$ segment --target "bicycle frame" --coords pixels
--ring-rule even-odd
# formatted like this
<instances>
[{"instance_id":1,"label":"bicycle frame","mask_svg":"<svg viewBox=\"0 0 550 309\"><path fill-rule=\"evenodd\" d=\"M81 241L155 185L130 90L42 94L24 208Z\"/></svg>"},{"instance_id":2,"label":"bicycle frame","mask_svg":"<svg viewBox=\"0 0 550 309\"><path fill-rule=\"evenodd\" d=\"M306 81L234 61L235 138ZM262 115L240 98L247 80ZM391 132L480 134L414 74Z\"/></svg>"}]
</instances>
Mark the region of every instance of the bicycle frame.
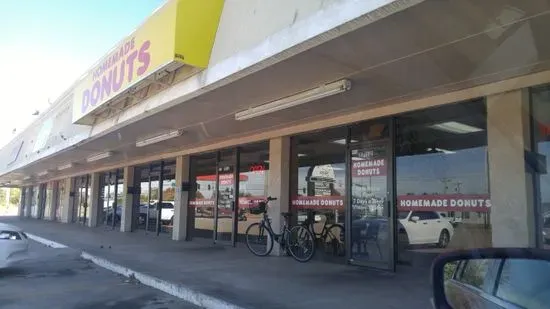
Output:
<instances>
[{"instance_id":1,"label":"bicycle frame","mask_svg":"<svg viewBox=\"0 0 550 309\"><path fill-rule=\"evenodd\" d=\"M263 219L260 223L267 231L269 235L274 241L278 243L282 246L284 247L285 245L285 241L287 233L289 233L289 229L285 219L285 222L282 229L282 232L279 234L274 231L271 225L271 220L266 211L263 215Z\"/></svg>"},{"instance_id":2,"label":"bicycle frame","mask_svg":"<svg viewBox=\"0 0 550 309\"><path fill-rule=\"evenodd\" d=\"M308 217L302 224L303 226L312 232L316 239L321 239L325 238L328 233L329 229L327 228L332 225L328 223L328 219L326 220L325 221L322 229L320 233L316 233L314 225L315 225L315 218L316 212L312 212L311 217L310 219L309 215L308 213Z\"/></svg>"}]
</instances>

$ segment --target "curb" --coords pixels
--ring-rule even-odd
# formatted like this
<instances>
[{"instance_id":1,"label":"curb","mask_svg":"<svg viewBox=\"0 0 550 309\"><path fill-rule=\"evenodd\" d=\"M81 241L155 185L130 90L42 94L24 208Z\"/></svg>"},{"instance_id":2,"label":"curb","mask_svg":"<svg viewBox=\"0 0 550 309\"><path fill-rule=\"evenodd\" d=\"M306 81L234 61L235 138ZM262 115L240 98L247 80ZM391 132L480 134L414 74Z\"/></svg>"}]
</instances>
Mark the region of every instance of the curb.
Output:
<instances>
[{"instance_id":1,"label":"curb","mask_svg":"<svg viewBox=\"0 0 550 309\"><path fill-rule=\"evenodd\" d=\"M28 237L30 239L43 244L52 248L60 249L61 248L69 248L65 245L61 244L54 241L49 240L35 235L34 234L26 233L26 234Z\"/></svg>"},{"instance_id":2,"label":"curb","mask_svg":"<svg viewBox=\"0 0 550 309\"><path fill-rule=\"evenodd\" d=\"M83 251L81 255L82 258L90 261L99 266L126 277L133 277L143 284L184 300L198 306L209 309L243 309L243 308L195 291L182 285L173 283L148 275L135 271L131 269L111 262L105 259L95 256Z\"/></svg>"},{"instance_id":3,"label":"curb","mask_svg":"<svg viewBox=\"0 0 550 309\"><path fill-rule=\"evenodd\" d=\"M84 259L92 262L98 266L129 278L135 278L142 284L161 291L176 297L200 307L208 309L243 309L243 308L205 294L197 292L182 285L166 281L131 269L90 254L82 250L80 257ZM69 248L68 246L31 234L27 234L28 238L53 248Z\"/></svg>"}]
</instances>

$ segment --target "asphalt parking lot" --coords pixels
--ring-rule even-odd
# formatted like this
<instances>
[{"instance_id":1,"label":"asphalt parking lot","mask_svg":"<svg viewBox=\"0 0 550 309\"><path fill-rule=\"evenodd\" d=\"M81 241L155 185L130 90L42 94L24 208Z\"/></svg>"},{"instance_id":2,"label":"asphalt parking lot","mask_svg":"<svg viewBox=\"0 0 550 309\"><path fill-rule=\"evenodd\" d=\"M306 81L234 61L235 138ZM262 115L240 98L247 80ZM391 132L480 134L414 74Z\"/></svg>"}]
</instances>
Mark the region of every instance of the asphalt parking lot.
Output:
<instances>
[{"instance_id":1,"label":"asphalt parking lot","mask_svg":"<svg viewBox=\"0 0 550 309\"><path fill-rule=\"evenodd\" d=\"M140 284L140 283L118 275L99 267L88 261L81 259L78 251L68 248L56 249L31 241L29 259L9 269L0 269L0 308L5 309L57 308L86 309L112 308L121 309L133 308L152 309L199 308L177 298L159 291Z\"/></svg>"}]
</instances>

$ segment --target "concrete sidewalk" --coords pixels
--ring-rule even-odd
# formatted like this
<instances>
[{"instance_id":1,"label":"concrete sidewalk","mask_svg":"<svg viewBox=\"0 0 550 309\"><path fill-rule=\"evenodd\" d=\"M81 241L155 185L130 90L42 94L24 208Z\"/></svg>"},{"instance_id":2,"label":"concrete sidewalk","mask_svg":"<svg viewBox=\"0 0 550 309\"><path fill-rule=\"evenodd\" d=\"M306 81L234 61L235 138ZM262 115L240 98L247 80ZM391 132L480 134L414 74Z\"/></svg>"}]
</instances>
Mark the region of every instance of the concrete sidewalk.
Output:
<instances>
[{"instance_id":1,"label":"concrete sidewalk","mask_svg":"<svg viewBox=\"0 0 550 309\"><path fill-rule=\"evenodd\" d=\"M426 268L400 267L397 273L388 273L350 266L314 261L303 264L286 257L269 257L261 258L252 255L242 243L237 248L214 245L209 241L176 242L171 240L166 236L147 235L143 232L125 233L110 230L103 227L89 228L73 224L65 224L26 219L0 217L0 222L10 222L19 226L28 232L86 252L109 261L157 278L184 286L192 290L244 308L371 308L430 308L429 272Z\"/></svg>"}]
</instances>

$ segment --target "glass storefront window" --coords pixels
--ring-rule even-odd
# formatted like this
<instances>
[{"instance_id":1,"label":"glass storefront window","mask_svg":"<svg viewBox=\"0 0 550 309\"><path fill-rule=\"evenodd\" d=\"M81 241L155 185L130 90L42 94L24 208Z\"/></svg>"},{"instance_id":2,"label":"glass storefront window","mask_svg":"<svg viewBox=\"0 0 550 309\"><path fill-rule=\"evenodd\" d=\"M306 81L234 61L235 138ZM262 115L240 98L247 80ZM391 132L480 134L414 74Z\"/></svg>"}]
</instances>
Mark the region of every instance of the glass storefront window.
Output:
<instances>
[{"instance_id":1,"label":"glass storefront window","mask_svg":"<svg viewBox=\"0 0 550 309\"><path fill-rule=\"evenodd\" d=\"M539 155L540 162L546 169L546 171L540 171L536 173L537 183L536 187L538 196L537 201L539 208L538 212L539 216L538 221L538 226L543 230L538 232L542 239L542 246L550 250L550 174L547 172L550 165L550 86L533 89L532 93L532 113L533 117L532 121L533 127L532 129L534 152Z\"/></svg>"},{"instance_id":2,"label":"glass storefront window","mask_svg":"<svg viewBox=\"0 0 550 309\"><path fill-rule=\"evenodd\" d=\"M330 130L303 135L292 138L291 173L291 209L295 215L293 219L299 224L303 224L306 220L313 225L313 229L320 238L323 231L334 224L345 225L346 168L346 141L348 134L348 128L338 128ZM327 242L336 242L336 248L343 247L343 231L334 231L334 236ZM335 256L340 257L339 250L338 248Z\"/></svg>"},{"instance_id":3,"label":"glass storefront window","mask_svg":"<svg viewBox=\"0 0 550 309\"><path fill-rule=\"evenodd\" d=\"M65 199L64 198L66 190L65 181L62 180L57 182L58 193L57 194L57 204L56 202L57 207L55 213L55 220L57 221L61 221L63 208L64 209L69 206L64 204Z\"/></svg>"},{"instance_id":4,"label":"glass storefront window","mask_svg":"<svg viewBox=\"0 0 550 309\"><path fill-rule=\"evenodd\" d=\"M244 241L244 235L247 227L253 222L260 220L260 215L250 214L249 207L255 207L258 202L265 199L268 191L269 153L269 146L268 142L264 142L191 157L191 181L194 185L194 189L190 194L189 201L191 225L189 235L193 237L210 238L215 237L215 241L229 243L235 241Z\"/></svg>"},{"instance_id":5,"label":"glass storefront window","mask_svg":"<svg viewBox=\"0 0 550 309\"><path fill-rule=\"evenodd\" d=\"M51 217L52 213L53 202L54 202L52 197L53 193L53 182L48 182L47 184L43 185L45 187L44 198L44 209L43 218L50 220L54 219Z\"/></svg>"},{"instance_id":6,"label":"glass storefront window","mask_svg":"<svg viewBox=\"0 0 550 309\"><path fill-rule=\"evenodd\" d=\"M148 216L150 213L150 205L153 198L152 193L150 174L150 166L143 166L138 169L139 172L140 186L139 211L137 228L142 229L149 230L148 221L149 223Z\"/></svg>"},{"instance_id":7,"label":"glass storefront window","mask_svg":"<svg viewBox=\"0 0 550 309\"><path fill-rule=\"evenodd\" d=\"M175 193L176 184L175 179L176 165L175 161L164 161L164 172L162 176L162 192L161 215L161 232L172 233L173 224Z\"/></svg>"},{"instance_id":8,"label":"glass storefront window","mask_svg":"<svg viewBox=\"0 0 550 309\"><path fill-rule=\"evenodd\" d=\"M484 100L475 100L403 115L397 118L396 151L396 185L398 218L397 227L399 255L399 261L410 261L413 254L433 253L428 248L438 247L443 248L491 247L490 206L487 154L487 131L486 108Z\"/></svg>"},{"instance_id":9,"label":"glass storefront window","mask_svg":"<svg viewBox=\"0 0 550 309\"><path fill-rule=\"evenodd\" d=\"M189 231L190 237L208 238L212 238L214 229L215 219L214 221L216 202L215 203L217 154L215 153L210 153L191 157L190 179L194 186L194 190L190 191L189 202L189 210L191 226Z\"/></svg>"},{"instance_id":10,"label":"glass storefront window","mask_svg":"<svg viewBox=\"0 0 550 309\"><path fill-rule=\"evenodd\" d=\"M99 222L101 222L105 225L114 226L120 225L122 212L123 192L123 179L124 173L122 169L121 169L111 171L102 173L100 177L101 181L100 198L100 206L102 203L102 208L100 212Z\"/></svg>"},{"instance_id":11,"label":"glass storefront window","mask_svg":"<svg viewBox=\"0 0 550 309\"><path fill-rule=\"evenodd\" d=\"M250 213L250 207L255 207L259 201L265 200L268 194L269 158L269 144L266 142L245 146L240 148L239 159L240 157L239 168L239 193L238 204L239 202L237 239L241 242L245 242L245 232L249 225L253 223L261 221L261 215L255 215Z\"/></svg>"},{"instance_id":12,"label":"glass storefront window","mask_svg":"<svg viewBox=\"0 0 550 309\"><path fill-rule=\"evenodd\" d=\"M152 232L157 232L157 227L159 227L158 233L170 233L172 229L174 210L175 184L175 161L165 161L155 162L142 166L137 169L138 173L140 190L139 207L139 214L136 216L137 220L137 228ZM163 167L162 174L160 168Z\"/></svg>"},{"instance_id":13,"label":"glass storefront window","mask_svg":"<svg viewBox=\"0 0 550 309\"><path fill-rule=\"evenodd\" d=\"M75 178L76 196L75 200L77 203L75 208L76 214L76 221L82 224L87 224L88 220L89 220L88 209L91 202L91 194L90 196L91 188L91 183L89 174Z\"/></svg>"},{"instance_id":14,"label":"glass storefront window","mask_svg":"<svg viewBox=\"0 0 550 309\"><path fill-rule=\"evenodd\" d=\"M149 184L148 186L150 199L147 205L147 231L155 232L157 228L157 222L158 214L156 208L156 204L159 199L159 187L160 167L152 163L149 168L149 178L148 180Z\"/></svg>"}]
</instances>

